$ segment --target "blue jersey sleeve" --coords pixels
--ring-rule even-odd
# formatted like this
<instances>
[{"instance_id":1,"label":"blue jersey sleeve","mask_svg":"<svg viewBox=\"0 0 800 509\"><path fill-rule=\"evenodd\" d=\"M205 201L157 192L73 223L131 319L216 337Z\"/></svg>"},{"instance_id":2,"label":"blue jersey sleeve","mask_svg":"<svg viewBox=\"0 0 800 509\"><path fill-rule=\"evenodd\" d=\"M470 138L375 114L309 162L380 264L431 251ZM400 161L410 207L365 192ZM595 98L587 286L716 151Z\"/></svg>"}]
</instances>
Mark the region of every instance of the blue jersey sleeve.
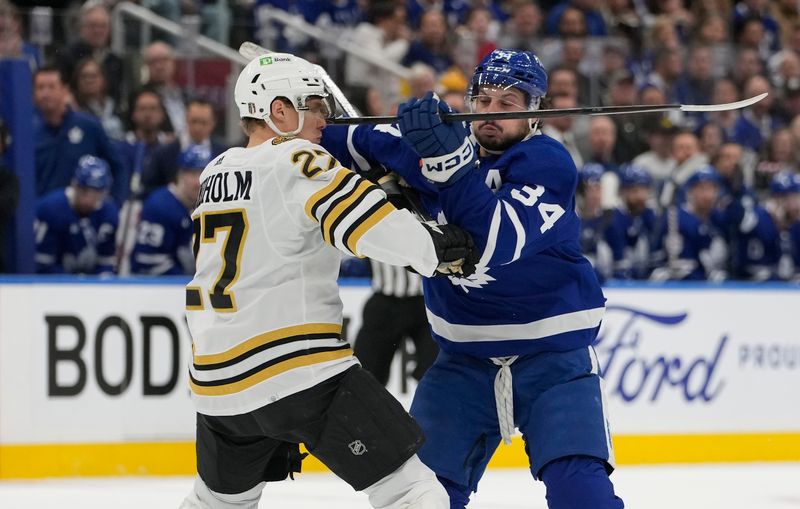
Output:
<instances>
[{"instance_id":1,"label":"blue jersey sleeve","mask_svg":"<svg viewBox=\"0 0 800 509\"><path fill-rule=\"evenodd\" d=\"M173 219L170 213L171 208L165 199L165 193L157 190L148 198L143 206L140 222L138 226L136 242L131 258L131 268L133 273L149 275L178 275L183 273L182 267L176 262L176 255L179 245L177 234Z\"/></svg>"},{"instance_id":2,"label":"blue jersey sleeve","mask_svg":"<svg viewBox=\"0 0 800 509\"><path fill-rule=\"evenodd\" d=\"M37 206L35 225L36 250L35 254L36 268L37 273L59 274L65 272L62 262L62 256L64 248L64 222L56 204L50 195L41 200Z\"/></svg>"},{"instance_id":3,"label":"blue jersey sleeve","mask_svg":"<svg viewBox=\"0 0 800 509\"><path fill-rule=\"evenodd\" d=\"M425 179L420 172L420 157L402 140L400 130L394 125L359 125L357 126L332 126L324 129L321 145L340 161L342 165L362 174L377 166L381 166L400 175L412 187L423 194L434 195L438 192L436 187Z\"/></svg>"},{"instance_id":4,"label":"blue jersey sleeve","mask_svg":"<svg viewBox=\"0 0 800 509\"><path fill-rule=\"evenodd\" d=\"M447 220L469 231L478 247L484 249L481 263L487 265L507 264L518 260L523 251L537 253L566 240L577 241L580 221L575 213L575 193L578 177L576 168L567 151L554 140L537 136L510 149L501 159L508 157L503 163L508 170L503 177L503 183L494 194L477 171L440 190L440 201Z\"/></svg>"},{"instance_id":5,"label":"blue jersey sleeve","mask_svg":"<svg viewBox=\"0 0 800 509\"><path fill-rule=\"evenodd\" d=\"M101 274L111 274L116 272L116 232L118 227L119 215L119 211L116 205L109 199L107 199L100 210L100 223L98 227L97 240L97 249L98 259L96 273Z\"/></svg>"},{"instance_id":6,"label":"blue jersey sleeve","mask_svg":"<svg viewBox=\"0 0 800 509\"><path fill-rule=\"evenodd\" d=\"M626 249L627 241L625 233L626 231L626 219L619 210L614 210L608 227L604 233L605 240L611 252L613 267L612 273L614 279L632 279L630 260L626 259Z\"/></svg>"}]
</instances>

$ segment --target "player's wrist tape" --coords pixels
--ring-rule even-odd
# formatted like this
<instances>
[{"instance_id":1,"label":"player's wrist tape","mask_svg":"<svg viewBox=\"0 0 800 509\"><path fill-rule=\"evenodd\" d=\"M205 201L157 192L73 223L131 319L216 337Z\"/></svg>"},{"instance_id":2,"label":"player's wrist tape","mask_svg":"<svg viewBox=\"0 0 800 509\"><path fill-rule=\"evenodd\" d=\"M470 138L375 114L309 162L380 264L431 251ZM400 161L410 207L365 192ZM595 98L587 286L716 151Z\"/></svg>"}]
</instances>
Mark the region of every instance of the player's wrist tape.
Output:
<instances>
[{"instance_id":1,"label":"player's wrist tape","mask_svg":"<svg viewBox=\"0 0 800 509\"><path fill-rule=\"evenodd\" d=\"M452 178L462 170L462 174L474 165L475 157L475 149L468 136L459 148L452 152L441 156L427 157L422 159L422 171L424 176L435 183L452 183Z\"/></svg>"}]
</instances>

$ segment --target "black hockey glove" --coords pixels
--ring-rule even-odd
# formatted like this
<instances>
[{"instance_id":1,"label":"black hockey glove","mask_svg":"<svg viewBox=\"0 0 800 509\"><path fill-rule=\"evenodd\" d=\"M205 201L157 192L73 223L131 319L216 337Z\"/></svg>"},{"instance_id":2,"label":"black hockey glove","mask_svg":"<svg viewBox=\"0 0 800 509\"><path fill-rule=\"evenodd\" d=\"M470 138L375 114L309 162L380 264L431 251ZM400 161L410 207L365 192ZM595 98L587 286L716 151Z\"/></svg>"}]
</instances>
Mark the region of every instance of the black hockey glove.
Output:
<instances>
[{"instance_id":1,"label":"black hockey glove","mask_svg":"<svg viewBox=\"0 0 800 509\"><path fill-rule=\"evenodd\" d=\"M474 273L479 259L472 238L468 232L455 225L448 224L440 225L427 223L422 223L431 236L439 263L435 276L445 276L456 275L462 277L468 277Z\"/></svg>"}]
</instances>

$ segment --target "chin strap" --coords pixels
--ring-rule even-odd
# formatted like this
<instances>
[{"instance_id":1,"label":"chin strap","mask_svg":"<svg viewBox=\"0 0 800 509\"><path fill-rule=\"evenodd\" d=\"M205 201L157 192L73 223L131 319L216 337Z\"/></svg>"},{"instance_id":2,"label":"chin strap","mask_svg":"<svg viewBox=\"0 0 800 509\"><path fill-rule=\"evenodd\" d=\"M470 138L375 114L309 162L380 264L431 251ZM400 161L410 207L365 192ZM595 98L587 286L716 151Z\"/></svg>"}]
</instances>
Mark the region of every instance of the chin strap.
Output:
<instances>
[{"instance_id":1,"label":"chin strap","mask_svg":"<svg viewBox=\"0 0 800 509\"><path fill-rule=\"evenodd\" d=\"M299 115L298 126L295 130L287 132L282 131L275 125L270 116L265 117L264 119L268 126L277 134L281 136L287 137L291 137L295 136L300 133L304 125L304 110L297 110Z\"/></svg>"}]
</instances>

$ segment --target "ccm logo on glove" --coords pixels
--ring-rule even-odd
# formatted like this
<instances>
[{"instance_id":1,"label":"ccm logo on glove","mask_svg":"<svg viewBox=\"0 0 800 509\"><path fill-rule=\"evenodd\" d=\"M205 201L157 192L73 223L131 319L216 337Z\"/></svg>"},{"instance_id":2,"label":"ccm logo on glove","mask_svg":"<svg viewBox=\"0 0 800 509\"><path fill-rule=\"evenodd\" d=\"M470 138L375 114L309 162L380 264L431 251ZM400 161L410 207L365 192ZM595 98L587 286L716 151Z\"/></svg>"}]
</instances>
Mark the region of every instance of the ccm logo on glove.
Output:
<instances>
[{"instance_id":1,"label":"ccm logo on glove","mask_svg":"<svg viewBox=\"0 0 800 509\"><path fill-rule=\"evenodd\" d=\"M466 138L456 152L437 157L424 158L421 163L428 178L432 177L429 172L449 172L456 171L466 165L472 163L475 156L473 145L470 142L469 138Z\"/></svg>"}]
</instances>

